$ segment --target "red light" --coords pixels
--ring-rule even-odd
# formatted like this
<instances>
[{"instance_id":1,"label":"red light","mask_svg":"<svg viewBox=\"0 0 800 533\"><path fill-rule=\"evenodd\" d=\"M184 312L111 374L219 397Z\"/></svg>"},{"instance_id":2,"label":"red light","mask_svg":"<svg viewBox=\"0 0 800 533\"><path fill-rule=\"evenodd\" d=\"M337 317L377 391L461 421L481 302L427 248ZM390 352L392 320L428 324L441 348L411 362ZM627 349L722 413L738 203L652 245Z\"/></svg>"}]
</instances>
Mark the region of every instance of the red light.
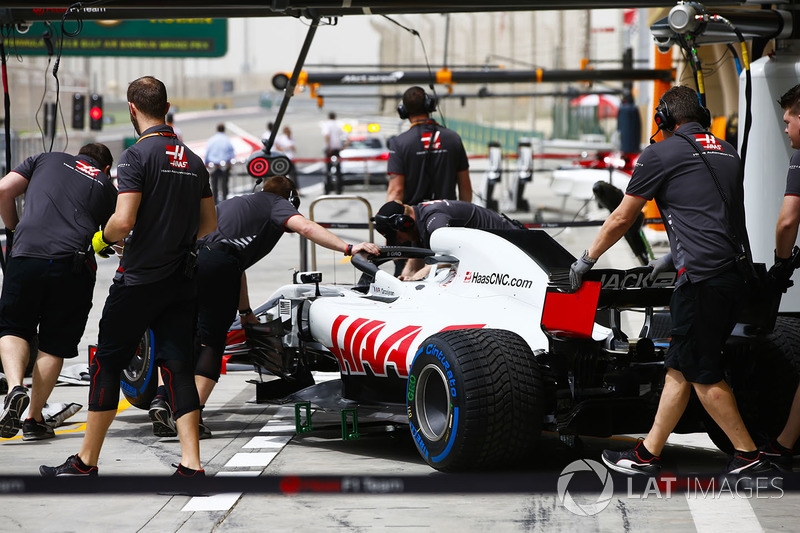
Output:
<instances>
[{"instance_id":1,"label":"red light","mask_svg":"<svg viewBox=\"0 0 800 533\"><path fill-rule=\"evenodd\" d=\"M95 120L99 120L102 118L103 112L101 108L96 106L90 108L89 114L91 119Z\"/></svg>"},{"instance_id":2,"label":"red light","mask_svg":"<svg viewBox=\"0 0 800 533\"><path fill-rule=\"evenodd\" d=\"M388 160L389 158L389 153L387 152L383 152L379 157L380 160Z\"/></svg>"}]
</instances>

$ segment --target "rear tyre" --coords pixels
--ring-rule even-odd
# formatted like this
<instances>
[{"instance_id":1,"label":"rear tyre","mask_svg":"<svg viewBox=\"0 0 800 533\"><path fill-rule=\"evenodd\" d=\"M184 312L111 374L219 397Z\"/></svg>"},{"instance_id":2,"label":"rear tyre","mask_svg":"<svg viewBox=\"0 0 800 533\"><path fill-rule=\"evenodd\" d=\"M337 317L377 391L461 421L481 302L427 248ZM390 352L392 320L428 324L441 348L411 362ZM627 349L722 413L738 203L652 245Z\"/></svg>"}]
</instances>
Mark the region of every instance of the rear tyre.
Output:
<instances>
[{"instance_id":1,"label":"rear tyre","mask_svg":"<svg viewBox=\"0 0 800 533\"><path fill-rule=\"evenodd\" d=\"M786 422L798 383L800 368L800 319L791 317L779 317L773 332L762 341L725 354L733 360L726 379L734 392L739 410L751 436L757 446L762 446L780 434ZM704 412L704 421L709 437L719 449L727 453L734 453L733 445L718 425Z\"/></svg>"},{"instance_id":2,"label":"rear tyre","mask_svg":"<svg viewBox=\"0 0 800 533\"><path fill-rule=\"evenodd\" d=\"M519 462L532 451L540 435L543 409L543 387L539 368L527 343L517 334L503 330L456 330L438 333L425 340L418 350L410 370L407 391L407 403L411 434L421 455L430 466L442 472L510 465Z\"/></svg>"},{"instance_id":3,"label":"rear tyre","mask_svg":"<svg viewBox=\"0 0 800 533\"><path fill-rule=\"evenodd\" d=\"M148 410L152 401L156 394L156 390L158 385L157 368L155 364L153 351L154 341L152 331L148 330L143 336L135 354L128 367L121 372L120 379L120 387L124 396L131 405L141 409Z\"/></svg>"}]
</instances>

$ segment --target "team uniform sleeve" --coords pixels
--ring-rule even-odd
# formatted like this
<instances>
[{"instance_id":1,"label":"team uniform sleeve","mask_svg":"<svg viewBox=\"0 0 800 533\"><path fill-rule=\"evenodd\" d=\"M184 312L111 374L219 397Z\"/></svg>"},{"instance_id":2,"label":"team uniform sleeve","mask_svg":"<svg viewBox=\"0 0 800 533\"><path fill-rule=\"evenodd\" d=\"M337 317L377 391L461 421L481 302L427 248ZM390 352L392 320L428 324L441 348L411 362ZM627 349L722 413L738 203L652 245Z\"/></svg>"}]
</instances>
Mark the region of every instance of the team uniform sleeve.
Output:
<instances>
[{"instance_id":1,"label":"team uniform sleeve","mask_svg":"<svg viewBox=\"0 0 800 533\"><path fill-rule=\"evenodd\" d=\"M210 180L208 171L206 167L202 166L200 170L198 175L203 183L201 195L201 198L208 198L212 197L212 191L210 185Z\"/></svg>"},{"instance_id":2,"label":"team uniform sleeve","mask_svg":"<svg viewBox=\"0 0 800 533\"><path fill-rule=\"evenodd\" d=\"M129 149L123 153L117 167L117 183L119 194L125 193L134 192L142 193L144 189L144 177L145 173L138 153Z\"/></svg>"},{"instance_id":3,"label":"team uniform sleeve","mask_svg":"<svg viewBox=\"0 0 800 533\"><path fill-rule=\"evenodd\" d=\"M394 138L390 144L389 153L389 158L387 162L387 173L402 175L406 175L405 163L405 159L402 147L403 143L399 136Z\"/></svg>"},{"instance_id":4,"label":"team uniform sleeve","mask_svg":"<svg viewBox=\"0 0 800 533\"><path fill-rule=\"evenodd\" d=\"M458 148L459 152L458 157L458 164L457 171L469 170L469 162L467 154L464 146L460 136L456 135L458 142Z\"/></svg>"},{"instance_id":5,"label":"team uniform sleeve","mask_svg":"<svg viewBox=\"0 0 800 533\"><path fill-rule=\"evenodd\" d=\"M270 213L270 223L274 224L282 228L285 232L292 233L285 225L292 216L300 215L299 211L286 199L276 195Z\"/></svg>"},{"instance_id":6,"label":"team uniform sleeve","mask_svg":"<svg viewBox=\"0 0 800 533\"><path fill-rule=\"evenodd\" d=\"M785 196L789 195L794 196L800 196L800 151L796 151L791 158L787 175L787 181L786 185Z\"/></svg>"},{"instance_id":7,"label":"team uniform sleeve","mask_svg":"<svg viewBox=\"0 0 800 533\"><path fill-rule=\"evenodd\" d=\"M660 159L652 150L645 149L637 161L626 191L627 195L634 196L648 200L652 200L660 186L664 177L663 165Z\"/></svg>"},{"instance_id":8,"label":"team uniform sleeve","mask_svg":"<svg viewBox=\"0 0 800 533\"><path fill-rule=\"evenodd\" d=\"M32 156L27 158L12 171L19 174L29 181L30 181L36 167L38 159L41 154Z\"/></svg>"}]
</instances>

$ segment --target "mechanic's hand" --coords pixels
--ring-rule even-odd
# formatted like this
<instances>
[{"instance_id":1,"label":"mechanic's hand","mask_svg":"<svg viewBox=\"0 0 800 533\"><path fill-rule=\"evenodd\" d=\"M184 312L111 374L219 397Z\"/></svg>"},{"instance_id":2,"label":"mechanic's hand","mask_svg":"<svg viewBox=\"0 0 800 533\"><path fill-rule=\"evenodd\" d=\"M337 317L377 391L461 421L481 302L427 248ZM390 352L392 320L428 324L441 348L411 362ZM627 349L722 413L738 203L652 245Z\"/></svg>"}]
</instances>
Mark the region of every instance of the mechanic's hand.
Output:
<instances>
[{"instance_id":1,"label":"mechanic's hand","mask_svg":"<svg viewBox=\"0 0 800 533\"><path fill-rule=\"evenodd\" d=\"M373 243L365 242L361 242L361 243L353 245L351 255L364 251L370 254L375 255L380 255L380 247Z\"/></svg>"},{"instance_id":2,"label":"mechanic's hand","mask_svg":"<svg viewBox=\"0 0 800 533\"><path fill-rule=\"evenodd\" d=\"M652 272L648 275L647 280L648 282L653 283L662 272L673 271L674 269L671 251L665 255L648 263L648 266L652 268Z\"/></svg>"},{"instance_id":3,"label":"mechanic's hand","mask_svg":"<svg viewBox=\"0 0 800 533\"><path fill-rule=\"evenodd\" d=\"M94 250L97 255L103 258L108 258L115 253L113 246L114 243L110 243L106 241L103 235L103 231L99 229L94 235L92 239L92 246Z\"/></svg>"},{"instance_id":4,"label":"mechanic's hand","mask_svg":"<svg viewBox=\"0 0 800 533\"><path fill-rule=\"evenodd\" d=\"M240 323L245 324L257 324L260 322L252 311L246 315L240 316Z\"/></svg>"},{"instance_id":5,"label":"mechanic's hand","mask_svg":"<svg viewBox=\"0 0 800 533\"><path fill-rule=\"evenodd\" d=\"M789 287L793 286L793 281L790 279L794 271L791 258L780 258L775 255L775 262L768 272L768 279L770 284L778 290L784 293L786 293Z\"/></svg>"},{"instance_id":6,"label":"mechanic's hand","mask_svg":"<svg viewBox=\"0 0 800 533\"><path fill-rule=\"evenodd\" d=\"M571 265L569 273L571 288L575 290L579 289L582 283L582 276L586 273L593 267L597 260L589 257L588 251L585 251L582 257L576 261Z\"/></svg>"}]
</instances>

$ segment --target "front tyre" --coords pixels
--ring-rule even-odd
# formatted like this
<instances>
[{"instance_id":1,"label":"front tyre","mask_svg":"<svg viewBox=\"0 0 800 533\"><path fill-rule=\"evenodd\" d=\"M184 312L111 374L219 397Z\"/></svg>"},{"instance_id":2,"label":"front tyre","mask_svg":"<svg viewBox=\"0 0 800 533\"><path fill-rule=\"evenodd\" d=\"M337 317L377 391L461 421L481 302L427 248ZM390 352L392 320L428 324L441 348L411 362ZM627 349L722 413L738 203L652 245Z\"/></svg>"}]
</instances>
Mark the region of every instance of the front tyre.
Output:
<instances>
[{"instance_id":1,"label":"front tyre","mask_svg":"<svg viewBox=\"0 0 800 533\"><path fill-rule=\"evenodd\" d=\"M157 369L155 365L153 352L154 342L152 330L148 330L142 337L136 351L127 368L122 371L120 377L120 388L125 398L135 407L142 409L149 409L151 403L156 394L158 384Z\"/></svg>"},{"instance_id":2,"label":"front tyre","mask_svg":"<svg viewBox=\"0 0 800 533\"><path fill-rule=\"evenodd\" d=\"M456 330L438 333L428 338L420 346L410 369L407 392L407 403L411 434L421 455L430 466L442 472L510 465L518 462L531 452L540 435L543 411L543 388L539 368L527 343L515 333L503 330Z\"/></svg>"}]
</instances>

